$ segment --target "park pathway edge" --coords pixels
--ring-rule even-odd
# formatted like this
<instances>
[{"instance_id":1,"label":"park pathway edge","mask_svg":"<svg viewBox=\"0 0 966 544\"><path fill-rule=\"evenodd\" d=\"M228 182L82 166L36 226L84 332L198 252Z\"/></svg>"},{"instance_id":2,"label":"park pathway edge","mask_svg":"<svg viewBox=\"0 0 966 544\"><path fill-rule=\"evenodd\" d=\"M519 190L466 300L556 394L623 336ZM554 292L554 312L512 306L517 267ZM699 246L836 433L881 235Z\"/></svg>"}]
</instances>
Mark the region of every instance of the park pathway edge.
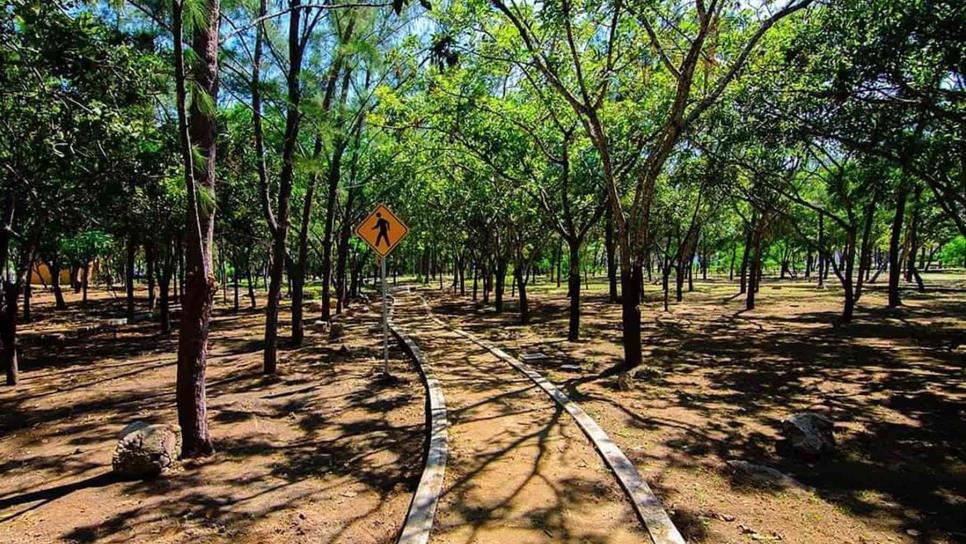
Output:
<instances>
[{"instance_id":1,"label":"park pathway edge","mask_svg":"<svg viewBox=\"0 0 966 544\"><path fill-rule=\"evenodd\" d=\"M635 510L654 544L685 544L685 541L656 496L634 465L591 416L552 383L527 364L513 357L495 345L461 329L455 327L434 315L425 299L420 295L419 297L430 319L483 348L525 375L566 410L573 418L614 473L622 487L630 498Z\"/></svg>"},{"instance_id":2,"label":"park pathway edge","mask_svg":"<svg viewBox=\"0 0 966 544\"><path fill-rule=\"evenodd\" d=\"M438 503L442 489L448 455L448 425L445 398L441 387L428 363L417 345L393 322L394 297L389 309L388 322L390 330L413 360L427 392L428 442L425 465L397 542L399 544L426 544L431 534Z\"/></svg>"}]
</instances>

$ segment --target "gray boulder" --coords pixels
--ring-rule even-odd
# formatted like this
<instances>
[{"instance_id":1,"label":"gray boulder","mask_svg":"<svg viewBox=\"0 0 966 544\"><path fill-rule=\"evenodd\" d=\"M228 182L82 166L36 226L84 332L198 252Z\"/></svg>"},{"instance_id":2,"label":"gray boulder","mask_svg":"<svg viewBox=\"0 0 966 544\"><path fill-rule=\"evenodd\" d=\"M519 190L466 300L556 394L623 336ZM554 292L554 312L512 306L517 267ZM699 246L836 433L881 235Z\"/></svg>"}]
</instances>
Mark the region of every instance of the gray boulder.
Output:
<instances>
[{"instance_id":1,"label":"gray boulder","mask_svg":"<svg viewBox=\"0 0 966 544\"><path fill-rule=\"evenodd\" d=\"M120 477L130 479L143 479L155 477L170 467L180 454L181 444L180 432L168 425L150 424L140 421L135 421L123 429L114 451L112 459L112 470Z\"/></svg>"},{"instance_id":2,"label":"gray boulder","mask_svg":"<svg viewBox=\"0 0 966 544\"><path fill-rule=\"evenodd\" d=\"M812 412L799 412L791 415L782 422L783 446L792 452L807 458L816 458L835 449L834 428L834 422L826 416Z\"/></svg>"}]
</instances>

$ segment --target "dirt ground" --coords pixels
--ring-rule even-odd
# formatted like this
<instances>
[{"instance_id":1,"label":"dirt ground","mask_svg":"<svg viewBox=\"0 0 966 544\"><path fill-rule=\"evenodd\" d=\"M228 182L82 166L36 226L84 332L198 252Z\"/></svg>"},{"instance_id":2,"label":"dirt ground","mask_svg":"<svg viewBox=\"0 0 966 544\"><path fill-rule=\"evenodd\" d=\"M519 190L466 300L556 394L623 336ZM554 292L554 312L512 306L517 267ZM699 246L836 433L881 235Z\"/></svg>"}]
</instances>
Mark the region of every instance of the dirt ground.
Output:
<instances>
[{"instance_id":1,"label":"dirt ground","mask_svg":"<svg viewBox=\"0 0 966 544\"><path fill-rule=\"evenodd\" d=\"M481 347L426 318L421 302L416 296L397 296L396 322L421 348L442 388L446 399L450 449L442 493L430 542L437 544L635 544L650 541L640 526L632 506L608 468L570 416L530 380Z\"/></svg>"},{"instance_id":2,"label":"dirt ground","mask_svg":"<svg viewBox=\"0 0 966 544\"><path fill-rule=\"evenodd\" d=\"M761 286L758 309L743 312L744 299L733 297L737 287L721 279L697 282L694 291L663 313L659 286L648 285L643 312L646 365L632 392L617 391L612 380L586 379L618 361L620 354L619 305L608 303L601 279L585 293L581 342L566 342L566 293L543 281L531 288L534 316L530 326L517 326L515 298L502 316L467 299L427 287L422 290L436 314L464 329L496 342L515 354L542 350L556 362L582 364L583 372L564 372L551 365L541 371L567 388L629 456L666 504L680 530L693 542L716 544L777 541L796 543L966 543L966 399L963 340L966 336L966 297L963 276L926 275L926 283L953 289L939 293L904 292L904 307L887 312L884 293L875 286L864 294L853 323L839 325L840 291L833 287L823 290L801 281L769 280ZM836 421L838 452L810 463L775 453L782 418L801 409L824 413ZM764 488L732 474L725 462L743 460L775 468L798 480L805 488Z\"/></svg>"},{"instance_id":3,"label":"dirt ground","mask_svg":"<svg viewBox=\"0 0 966 544\"><path fill-rule=\"evenodd\" d=\"M216 456L199 463L180 465L169 475L147 482L117 482L110 473L111 455L120 430L133 420L175 424L175 339L158 335L156 323L144 322L120 327L116 335L100 327L106 318L123 316L123 303L104 291L94 291L90 307L81 311L76 295L68 294L69 311L54 311L50 295L36 291L33 322L22 327L23 362L20 386L0 389L0 543L94 542L213 543L317 542L392 543L405 516L422 467L425 416L423 387L407 358L394 351L392 366L404 383L391 387L378 387L370 374L381 354L380 336L368 332L378 321L378 314L357 306L345 320L346 340L334 342L310 325L302 349L282 348L277 379L261 376L262 310L232 314L225 305L215 308L208 373L208 408ZM282 314L282 335L287 337L288 311ZM308 311L309 325L318 313ZM350 354L337 353L344 344Z\"/></svg>"}]
</instances>

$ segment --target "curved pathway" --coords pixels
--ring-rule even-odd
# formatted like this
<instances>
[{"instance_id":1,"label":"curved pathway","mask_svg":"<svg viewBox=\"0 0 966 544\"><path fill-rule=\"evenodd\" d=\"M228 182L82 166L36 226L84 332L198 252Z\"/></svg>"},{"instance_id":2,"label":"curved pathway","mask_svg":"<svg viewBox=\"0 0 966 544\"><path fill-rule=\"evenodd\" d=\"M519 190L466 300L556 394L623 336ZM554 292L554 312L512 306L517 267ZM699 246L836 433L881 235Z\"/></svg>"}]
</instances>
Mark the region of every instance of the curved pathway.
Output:
<instances>
[{"instance_id":1,"label":"curved pathway","mask_svg":"<svg viewBox=\"0 0 966 544\"><path fill-rule=\"evenodd\" d=\"M439 383L445 391L449 423L449 459L430 543L574 543L609 544L650 542L649 535L641 529L634 508L583 432L566 412L531 381L488 350L426 316L417 296L399 293L396 298L395 321L421 349L432 365Z\"/></svg>"}]
</instances>

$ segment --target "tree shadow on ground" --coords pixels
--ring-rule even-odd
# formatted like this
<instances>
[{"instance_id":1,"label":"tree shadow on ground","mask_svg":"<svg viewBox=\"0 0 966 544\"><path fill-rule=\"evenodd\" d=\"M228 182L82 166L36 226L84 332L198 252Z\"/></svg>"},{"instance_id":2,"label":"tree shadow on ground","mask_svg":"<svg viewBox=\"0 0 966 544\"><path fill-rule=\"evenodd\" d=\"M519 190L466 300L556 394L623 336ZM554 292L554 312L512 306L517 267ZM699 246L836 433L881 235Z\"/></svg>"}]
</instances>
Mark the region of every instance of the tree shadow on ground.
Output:
<instances>
[{"instance_id":1,"label":"tree shadow on ground","mask_svg":"<svg viewBox=\"0 0 966 544\"><path fill-rule=\"evenodd\" d=\"M154 350L161 351L154 336L138 337L137 329L125 330L121 339L86 351L83 342L99 343L100 338L78 337L77 347L56 356L57 364L32 366L24 375L36 377L36 383L0 392L0 434L36 448L36 454L2 462L6 485L0 488L0 521L12 521L27 511L39 510L80 492L125 497L120 510L94 524L77 526L60 537L79 542L126 541L131 535L191 528L203 534L237 537L249 533L260 521L275 514L292 517L291 526L281 528L284 533L308 530L317 505L349 500L342 492L350 487L368 507L343 510L339 529L325 532L329 542L350 539L361 526L377 525L390 532L403 520L396 514L387 519L386 504L407 503L421 472L425 437L421 387L405 355L393 345L391 356L395 371L407 378L393 389L376 384L364 363L382 346L354 345L348 357L335 353L337 346L310 340L302 349L283 351L279 377L268 379L260 374L260 350L243 336L263 316L222 313L213 328L208 387L209 417L217 454L201 463L189 462L164 477L145 482L118 482L104 469L118 430L133 419L167 423L174 414L174 354L170 344L164 357L151 358ZM347 337L366 338L364 324L349 324ZM57 442L60 453L45 454L47 441ZM51 474L41 485L28 475ZM94 364L101 355L111 359L107 364ZM294 512L309 512L308 521Z\"/></svg>"},{"instance_id":2,"label":"tree shadow on ground","mask_svg":"<svg viewBox=\"0 0 966 544\"><path fill-rule=\"evenodd\" d=\"M685 304L672 306L672 312L660 312L660 297L652 294L643 307L644 344L649 374L637 392L619 393L593 375L562 374L572 380L567 387L575 400L609 406L623 417L626 426L660 434L666 455L652 462L721 471L725 461L738 458L774 467L813 487L817 495L858 517L889 519L900 527L918 529L920 542L966 533L966 518L959 515L966 486L966 419L966 402L962 395L964 364L960 343L965 336L966 300L926 293L909 296L910 305L897 310L862 307L851 324L841 324L835 295L799 284L773 282L762 285L764 292L780 286L784 303L751 312L742 311L744 302L710 289L688 294ZM583 328L596 342L560 343L567 330L565 299L560 294L532 302L532 334L504 335L497 342L515 352L564 349L592 363L589 372L599 372L615 361L620 338L619 307L608 303L605 295L584 296ZM820 411L838 421L838 453L811 462L779 455L774 450L783 417L800 410ZM491 338L493 330L515 328L515 316L478 308L457 297L434 297L433 310L463 321L459 326ZM690 422L656 416L655 410L686 410ZM814 309L813 297L825 297L827 309ZM737 487L738 493L768 492Z\"/></svg>"}]
</instances>

